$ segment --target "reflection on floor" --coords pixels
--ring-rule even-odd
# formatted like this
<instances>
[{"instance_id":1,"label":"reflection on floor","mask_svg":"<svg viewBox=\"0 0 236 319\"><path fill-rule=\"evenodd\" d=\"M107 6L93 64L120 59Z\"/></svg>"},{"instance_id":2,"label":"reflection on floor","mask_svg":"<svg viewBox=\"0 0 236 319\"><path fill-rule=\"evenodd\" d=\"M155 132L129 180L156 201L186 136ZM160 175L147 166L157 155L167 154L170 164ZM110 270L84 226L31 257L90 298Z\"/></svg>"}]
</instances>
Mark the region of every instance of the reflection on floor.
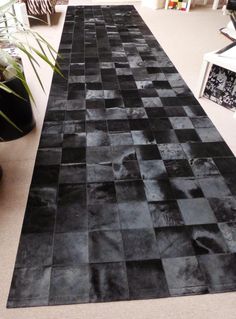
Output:
<instances>
[{"instance_id":1,"label":"reflection on floor","mask_svg":"<svg viewBox=\"0 0 236 319\"><path fill-rule=\"evenodd\" d=\"M60 52L64 57L61 65L66 79L54 75L50 96L35 167L8 303L8 307L16 307L153 298L181 295L236 290L235 254L236 250L236 161L232 153L219 134L141 18L132 6L69 7L60 46Z\"/></svg>"}]
</instances>

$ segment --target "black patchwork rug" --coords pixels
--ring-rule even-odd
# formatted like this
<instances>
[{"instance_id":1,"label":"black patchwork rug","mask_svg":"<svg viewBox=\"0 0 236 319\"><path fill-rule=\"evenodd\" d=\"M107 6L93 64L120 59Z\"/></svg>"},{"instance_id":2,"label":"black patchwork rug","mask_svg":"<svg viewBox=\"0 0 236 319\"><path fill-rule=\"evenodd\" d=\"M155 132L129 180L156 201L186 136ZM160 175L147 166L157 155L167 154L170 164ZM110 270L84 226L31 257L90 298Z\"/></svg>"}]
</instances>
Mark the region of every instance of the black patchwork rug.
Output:
<instances>
[{"instance_id":1,"label":"black patchwork rug","mask_svg":"<svg viewBox=\"0 0 236 319\"><path fill-rule=\"evenodd\" d=\"M141 299L232 291L236 289L236 159L188 88L167 56L133 6L77 6L68 8L59 51L64 58L60 63L66 79L54 75L44 124L30 190L8 303L8 307L19 307Z\"/></svg>"}]
</instances>

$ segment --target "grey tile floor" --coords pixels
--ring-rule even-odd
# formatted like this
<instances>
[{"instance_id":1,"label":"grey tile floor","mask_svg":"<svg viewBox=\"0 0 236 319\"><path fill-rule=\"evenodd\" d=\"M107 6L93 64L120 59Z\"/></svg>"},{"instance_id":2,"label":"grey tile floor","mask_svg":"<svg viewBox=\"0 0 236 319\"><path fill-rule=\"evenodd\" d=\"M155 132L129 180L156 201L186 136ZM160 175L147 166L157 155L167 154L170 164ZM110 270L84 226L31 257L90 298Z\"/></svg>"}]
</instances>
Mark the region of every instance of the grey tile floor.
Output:
<instances>
[{"instance_id":1,"label":"grey tile floor","mask_svg":"<svg viewBox=\"0 0 236 319\"><path fill-rule=\"evenodd\" d=\"M8 307L21 307L152 298L230 291L236 290L236 164L232 153L217 131L133 6L84 6L68 8L59 51L63 58L60 62L65 78L54 76L29 195L8 303Z\"/></svg>"}]
</instances>

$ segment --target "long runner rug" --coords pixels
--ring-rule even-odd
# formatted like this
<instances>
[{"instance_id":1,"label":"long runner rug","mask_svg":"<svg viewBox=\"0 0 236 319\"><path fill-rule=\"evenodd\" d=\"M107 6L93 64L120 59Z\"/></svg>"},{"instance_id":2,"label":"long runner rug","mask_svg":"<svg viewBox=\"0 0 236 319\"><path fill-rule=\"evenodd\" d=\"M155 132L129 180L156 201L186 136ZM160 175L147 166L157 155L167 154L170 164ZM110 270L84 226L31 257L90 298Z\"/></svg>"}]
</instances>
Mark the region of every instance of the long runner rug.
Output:
<instances>
[{"instance_id":1,"label":"long runner rug","mask_svg":"<svg viewBox=\"0 0 236 319\"><path fill-rule=\"evenodd\" d=\"M61 64L66 80L54 75L44 124L29 195L8 303L8 307L19 307L141 299L231 291L236 290L236 159L188 88L167 56L133 6L81 6L68 8L59 51L64 58Z\"/></svg>"}]
</instances>

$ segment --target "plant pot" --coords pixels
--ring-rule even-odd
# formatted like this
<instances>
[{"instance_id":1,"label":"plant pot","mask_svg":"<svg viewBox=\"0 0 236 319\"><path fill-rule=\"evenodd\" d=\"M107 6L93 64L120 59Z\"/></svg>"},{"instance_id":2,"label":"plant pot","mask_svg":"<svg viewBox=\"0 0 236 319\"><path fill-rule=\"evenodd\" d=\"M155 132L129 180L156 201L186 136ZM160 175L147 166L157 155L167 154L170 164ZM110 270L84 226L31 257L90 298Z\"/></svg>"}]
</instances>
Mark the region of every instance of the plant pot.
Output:
<instances>
[{"instance_id":1,"label":"plant pot","mask_svg":"<svg viewBox=\"0 0 236 319\"><path fill-rule=\"evenodd\" d=\"M16 78L14 78L5 82L6 85L20 95L23 99L18 97L13 94L8 93L3 90L0 90L0 110L21 130L19 130L13 126L3 118L0 115L0 137L3 141L7 141L19 138L27 134L33 129L35 125L35 121L30 101L28 94L20 80Z\"/></svg>"}]
</instances>

